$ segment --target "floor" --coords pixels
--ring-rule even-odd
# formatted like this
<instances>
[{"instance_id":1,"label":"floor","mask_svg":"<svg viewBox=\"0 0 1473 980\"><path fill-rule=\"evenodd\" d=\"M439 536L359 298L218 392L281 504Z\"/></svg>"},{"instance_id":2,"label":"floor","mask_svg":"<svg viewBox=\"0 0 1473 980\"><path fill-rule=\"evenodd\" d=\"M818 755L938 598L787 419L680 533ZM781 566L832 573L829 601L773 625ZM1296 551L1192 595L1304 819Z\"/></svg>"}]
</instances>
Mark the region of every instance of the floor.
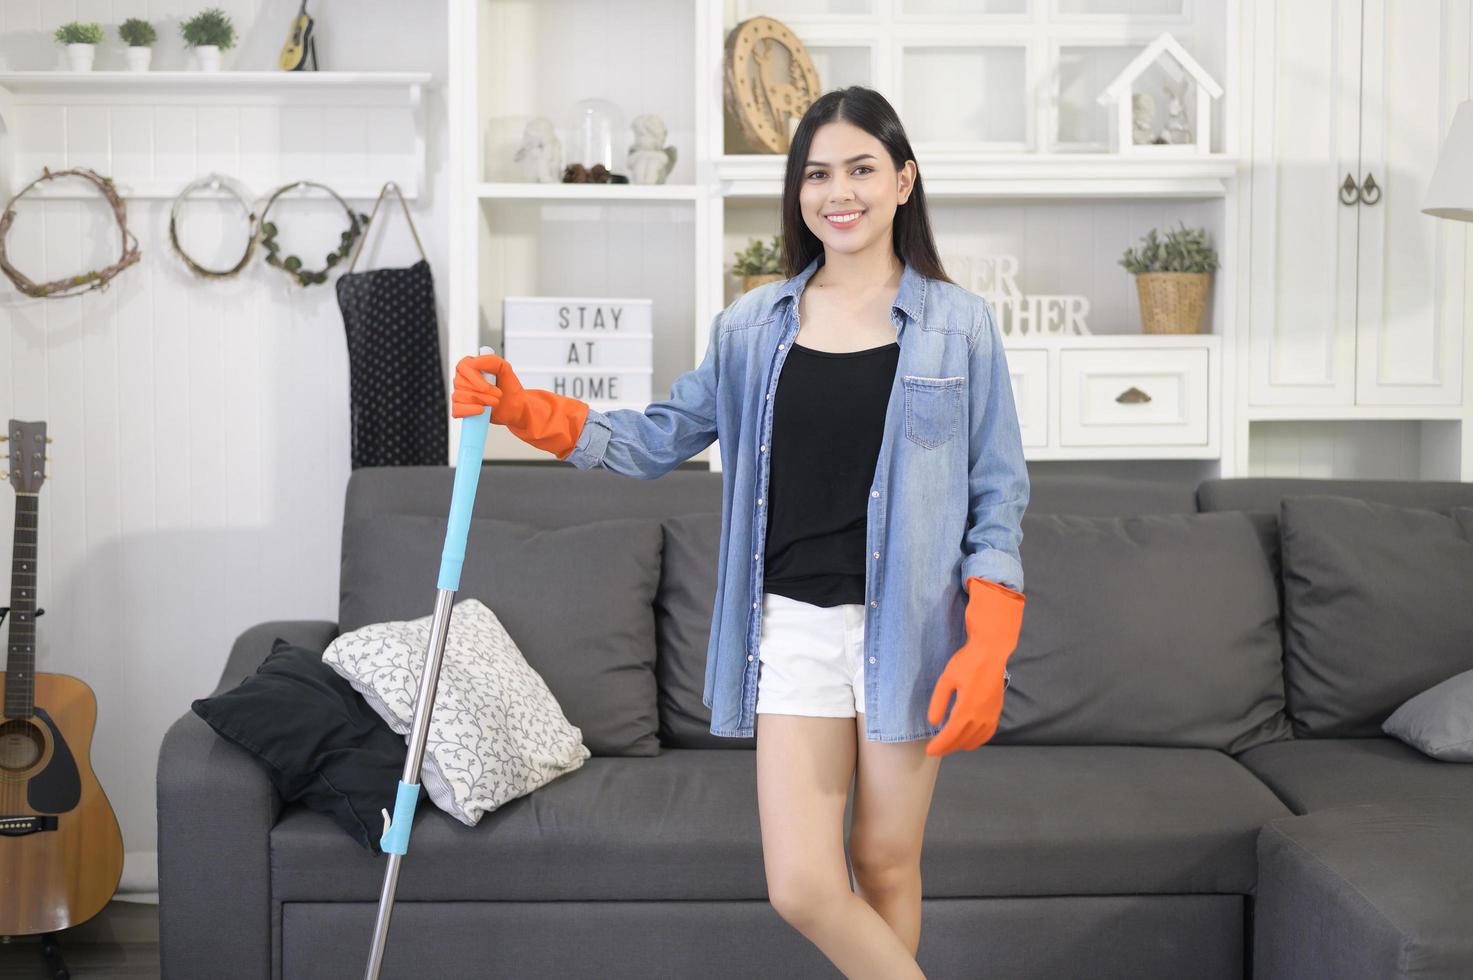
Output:
<instances>
[{"instance_id":1,"label":"floor","mask_svg":"<svg viewBox=\"0 0 1473 980\"><path fill-rule=\"evenodd\" d=\"M59 934L60 948L72 978L76 980L156 980L160 978L157 905L133 902L113 901L93 919ZM50 980L51 974L47 972L38 936L0 937L0 980Z\"/></svg>"},{"instance_id":2,"label":"floor","mask_svg":"<svg viewBox=\"0 0 1473 980\"><path fill-rule=\"evenodd\" d=\"M69 945L63 940L62 953L71 977L80 980L160 980L158 943L75 943ZM22 937L0 945L0 980L49 980L51 974L47 972L40 950L40 944L32 937Z\"/></svg>"}]
</instances>

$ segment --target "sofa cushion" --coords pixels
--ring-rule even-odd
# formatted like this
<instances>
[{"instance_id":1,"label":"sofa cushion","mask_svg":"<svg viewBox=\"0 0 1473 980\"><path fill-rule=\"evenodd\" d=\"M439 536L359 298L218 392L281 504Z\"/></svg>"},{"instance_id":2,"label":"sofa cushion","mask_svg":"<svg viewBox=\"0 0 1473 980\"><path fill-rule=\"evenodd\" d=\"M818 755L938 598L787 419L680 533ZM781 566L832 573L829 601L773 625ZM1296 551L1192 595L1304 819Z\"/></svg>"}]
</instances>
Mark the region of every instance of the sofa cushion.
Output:
<instances>
[{"instance_id":1,"label":"sofa cushion","mask_svg":"<svg viewBox=\"0 0 1473 980\"><path fill-rule=\"evenodd\" d=\"M1382 730L1428 756L1444 762L1473 763L1473 669L1454 676L1414 696L1397 708L1382 726Z\"/></svg>"},{"instance_id":2,"label":"sofa cushion","mask_svg":"<svg viewBox=\"0 0 1473 980\"><path fill-rule=\"evenodd\" d=\"M582 767L484 816L475 828L466 827L433 807L421 807L415 817L408 858L400 870L396 901L599 901L764 899L766 893L756 800L755 752L671 749L654 758L591 757ZM383 864L352 860L352 843L343 849L332 838L342 833L304 808L287 807L271 832L273 894L277 901L311 900L374 901L382 884Z\"/></svg>"},{"instance_id":3,"label":"sofa cushion","mask_svg":"<svg viewBox=\"0 0 1473 980\"><path fill-rule=\"evenodd\" d=\"M619 518L659 519L678 514L721 510L723 473L706 469L706 463L688 462L655 480L637 480L606 469L580 470L545 457L531 460L499 460L482 466L471 516L501 519L548 529ZM344 520L388 514L407 514L444 518L453 491L454 466L359 467L350 474L345 495Z\"/></svg>"},{"instance_id":4,"label":"sofa cushion","mask_svg":"<svg viewBox=\"0 0 1473 980\"><path fill-rule=\"evenodd\" d=\"M1327 494L1446 512L1449 508L1473 506L1473 483L1456 481L1336 478L1278 477L1220 477L1203 480L1196 489L1197 509L1204 511L1234 510L1263 513L1277 521L1281 499L1287 495Z\"/></svg>"},{"instance_id":5,"label":"sofa cushion","mask_svg":"<svg viewBox=\"0 0 1473 980\"><path fill-rule=\"evenodd\" d=\"M1232 759L1214 750L1119 746L992 746L952 756L939 772L922 859L926 897L1250 893L1255 883L1254 840L1263 822L1289 813L1270 791ZM763 900L767 897L756 796L756 753L713 749L670 749L657 759L595 758L528 796L511 801L470 829L430 807L417 814L409 859L401 868L397 897L404 901ZM353 858L352 845L316 814L288 807L270 835L274 894L277 901L375 901L381 884L382 864Z\"/></svg>"},{"instance_id":6,"label":"sofa cushion","mask_svg":"<svg viewBox=\"0 0 1473 980\"><path fill-rule=\"evenodd\" d=\"M1473 850L1466 845L1473 830L1473 812L1465 798L1430 796L1412 799L1348 805L1271 821L1262 829L1257 848L1260 869L1252 974L1262 977L1334 977L1338 978L1473 977Z\"/></svg>"},{"instance_id":7,"label":"sofa cushion","mask_svg":"<svg viewBox=\"0 0 1473 980\"><path fill-rule=\"evenodd\" d=\"M1382 735L1368 738L1328 738L1292 739L1256 747L1234 756L1238 761L1267 785L1297 814L1347 804L1379 802L1423 795L1448 795L1466 798L1473 813L1473 765L1451 764L1434 760L1394 738Z\"/></svg>"},{"instance_id":8,"label":"sofa cushion","mask_svg":"<svg viewBox=\"0 0 1473 980\"><path fill-rule=\"evenodd\" d=\"M1454 518L1436 511L1331 495L1304 495L1283 497L1279 521L1284 581L1284 669L1288 710L1296 737L1375 737L1389 714L1409 698L1473 666L1473 544Z\"/></svg>"},{"instance_id":9,"label":"sofa cushion","mask_svg":"<svg viewBox=\"0 0 1473 980\"><path fill-rule=\"evenodd\" d=\"M1210 747L1233 752L1289 735L1283 710L1278 599L1272 556L1264 546L1263 519L1236 512L1124 516L1024 515L1021 557L1028 574L1027 603L1018 644L1008 663L1012 677L995 743L1118 743Z\"/></svg>"},{"instance_id":10,"label":"sofa cushion","mask_svg":"<svg viewBox=\"0 0 1473 980\"><path fill-rule=\"evenodd\" d=\"M656 755L659 751L656 697L653 598L659 578L662 535L658 520L641 518L615 519L546 530L492 518L473 518L470 527L457 598L478 598L494 611L534 670L544 679L569 721L583 731L584 742L595 755ZM446 517L388 514L344 521L339 626L344 633L369 623L415 619L433 613Z\"/></svg>"},{"instance_id":11,"label":"sofa cushion","mask_svg":"<svg viewBox=\"0 0 1473 980\"><path fill-rule=\"evenodd\" d=\"M710 711L702 701L722 530L721 513L674 516L662 522L665 534L660 583L655 602L661 743L670 748L754 748L755 738L733 739L710 735Z\"/></svg>"},{"instance_id":12,"label":"sofa cushion","mask_svg":"<svg viewBox=\"0 0 1473 980\"><path fill-rule=\"evenodd\" d=\"M473 827L484 814L582 765L591 756L578 729L569 723L542 678L531 668L493 611L476 598L456 602L446 631L419 778L435 805ZM433 636L434 616L368 625L335 638L321 659L352 685L396 733L412 736L422 681Z\"/></svg>"},{"instance_id":13,"label":"sofa cushion","mask_svg":"<svg viewBox=\"0 0 1473 980\"><path fill-rule=\"evenodd\" d=\"M380 809L394 809L397 783L405 762L406 744L345 680L324 663L318 650L297 646L278 636L263 663L237 686L192 702L191 709L222 737L243 749L262 766L281 797L327 815L361 848L379 854Z\"/></svg>"}]
</instances>

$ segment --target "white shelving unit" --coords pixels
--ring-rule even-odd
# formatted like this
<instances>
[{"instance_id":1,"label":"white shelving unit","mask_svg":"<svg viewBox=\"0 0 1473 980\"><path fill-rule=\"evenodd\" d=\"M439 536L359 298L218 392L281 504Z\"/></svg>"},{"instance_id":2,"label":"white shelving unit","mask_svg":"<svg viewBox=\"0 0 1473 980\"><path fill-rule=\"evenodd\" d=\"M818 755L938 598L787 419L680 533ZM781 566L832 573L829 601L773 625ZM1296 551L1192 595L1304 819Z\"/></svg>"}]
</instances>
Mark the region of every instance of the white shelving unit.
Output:
<instances>
[{"instance_id":1,"label":"white shelving unit","mask_svg":"<svg viewBox=\"0 0 1473 980\"><path fill-rule=\"evenodd\" d=\"M922 174L929 199L1022 200L1052 198L1119 199L1220 198L1225 196L1241 162L1221 152L1180 160L1125 158L1113 153L927 153L917 150L917 165ZM748 155L722 155L715 164L722 197L781 197L783 159Z\"/></svg>"},{"instance_id":2,"label":"white shelving unit","mask_svg":"<svg viewBox=\"0 0 1473 980\"><path fill-rule=\"evenodd\" d=\"M751 237L769 239L777 232L784 157L729 151L722 87L723 40L736 23L761 13L792 27L814 58L824 90L857 83L880 89L895 105L913 141L939 247L951 276L971 288L952 266L952 257L1016 254L1024 261L1025 291L1090 295L1092 337L1006 338L1030 459L1222 459L1230 469L1232 358L1239 277L1239 4L1180 0L1176 14L1149 16L1073 14L1064 0L1014 0L1015 13L955 14L945 0L729 0L601 2L597 0L473 0L452 6L450 83L452 228L451 361L486 343L501 351L501 298L510 295L648 295L654 300L654 397L665 397L674 378L701 361L711 318L736 297L739 285L726 269ZM1107 111L1093 102L1110 77L1163 30L1169 30L1205 63L1226 91L1213 108L1213 152L1200 157L1134 158L1104 152ZM564 115L576 100L597 95L619 104L628 120L645 111L661 116L680 155L668 185L564 185L521 182L511 161L528 120L546 115L565 137ZM1178 221L1209 228L1220 261L1203 335L1141 335L1133 279L1116 260L1150 228L1174 228ZM1137 424L1102 402L1117 380L1124 387L1162 384ZM485 453L489 459L548 459L494 426ZM990 86L969 96L926 91L936 78L969 78L985 75ZM996 82L1009 71L1019 104L1003 106ZM694 457L719 468L719 447Z\"/></svg>"},{"instance_id":3,"label":"white shelving unit","mask_svg":"<svg viewBox=\"0 0 1473 980\"><path fill-rule=\"evenodd\" d=\"M418 198L425 183L426 144L423 93L432 76L420 72L148 71L0 71L0 184L12 194L48 167L53 171L84 165L111 177L125 198L172 198L193 178L212 170L226 173L263 192L290 180L309 179L326 183L348 199L373 200L386 180L396 180L407 198ZM39 197L90 197L95 191L73 180L39 186L32 193Z\"/></svg>"}]
</instances>

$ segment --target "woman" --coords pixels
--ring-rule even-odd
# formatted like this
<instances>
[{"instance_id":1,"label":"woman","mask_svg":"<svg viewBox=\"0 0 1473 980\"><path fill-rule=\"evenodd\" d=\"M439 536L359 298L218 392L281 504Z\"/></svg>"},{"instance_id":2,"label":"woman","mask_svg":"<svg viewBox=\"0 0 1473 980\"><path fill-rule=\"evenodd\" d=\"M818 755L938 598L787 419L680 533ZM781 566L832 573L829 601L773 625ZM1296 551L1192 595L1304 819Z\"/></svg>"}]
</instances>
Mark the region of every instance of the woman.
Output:
<instances>
[{"instance_id":1,"label":"woman","mask_svg":"<svg viewBox=\"0 0 1473 980\"><path fill-rule=\"evenodd\" d=\"M675 380L670 398L639 410L596 411L577 399L520 386L510 365L497 355L467 356L457 366L453 412L460 417L493 408L491 420L581 469L599 466L644 480L658 477L719 439L723 463L723 530L704 696L715 735L756 735L759 809L769 901L848 977L918 977L922 838L941 755L988 742L997 725L1025 603L1018 543L1030 491L1005 355L991 304L947 279L937 255L911 146L891 105L874 90L856 86L826 93L805 112L789 148L782 208L785 280L750 290L715 317L703 363ZM856 782L849 851L857 894L851 892L843 836L843 815L852 777Z\"/></svg>"}]
</instances>

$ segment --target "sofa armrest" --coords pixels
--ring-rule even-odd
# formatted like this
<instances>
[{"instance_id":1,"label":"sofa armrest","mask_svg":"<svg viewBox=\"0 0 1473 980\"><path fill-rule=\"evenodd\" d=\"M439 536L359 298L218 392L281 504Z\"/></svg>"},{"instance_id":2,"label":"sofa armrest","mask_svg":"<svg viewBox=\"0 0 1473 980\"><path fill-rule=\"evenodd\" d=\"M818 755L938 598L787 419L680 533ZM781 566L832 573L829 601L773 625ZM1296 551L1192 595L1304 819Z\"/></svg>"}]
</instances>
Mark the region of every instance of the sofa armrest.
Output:
<instances>
[{"instance_id":1,"label":"sofa armrest","mask_svg":"<svg viewBox=\"0 0 1473 980\"><path fill-rule=\"evenodd\" d=\"M160 958L163 977L209 977L269 980L272 975L272 941L269 836L284 803L259 760L217 734L190 709L170 726L161 744L156 775L158 838ZM322 621L279 621L254 625L237 639L215 694L236 685L265 659L276 636L321 651L337 634L336 624Z\"/></svg>"},{"instance_id":2,"label":"sofa armrest","mask_svg":"<svg viewBox=\"0 0 1473 980\"><path fill-rule=\"evenodd\" d=\"M217 687L211 692L212 696L234 687L253 674L270 653L276 637L305 648L321 653L338 635L338 623L318 620L265 621L246 629L235 641Z\"/></svg>"}]
</instances>

